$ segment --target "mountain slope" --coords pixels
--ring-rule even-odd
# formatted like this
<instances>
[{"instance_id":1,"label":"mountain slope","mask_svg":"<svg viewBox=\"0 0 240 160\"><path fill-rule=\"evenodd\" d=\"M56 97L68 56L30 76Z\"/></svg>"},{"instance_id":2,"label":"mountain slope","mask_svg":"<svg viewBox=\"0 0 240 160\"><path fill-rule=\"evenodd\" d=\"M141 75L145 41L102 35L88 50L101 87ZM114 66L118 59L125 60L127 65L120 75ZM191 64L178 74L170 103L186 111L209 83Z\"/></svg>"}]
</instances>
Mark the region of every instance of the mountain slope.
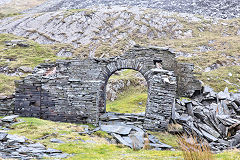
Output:
<instances>
[{"instance_id":1,"label":"mountain slope","mask_svg":"<svg viewBox=\"0 0 240 160\"><path fill-rule=\"evenodd\" d=\"M143 8L163 9L169 11L174 12L185 13L200 14L198 15L212 16L222 18L235 18L240 16L240 5L239 0L220 0L222 1L216 0L170 0L172 1L166 0L130 0L132 1L120 0L116 1L110 0L85 0L87 1L79 0L49 0L43 4L24 12L28 13L47 12L51 11L55 11L65 9L77 9L90 8L98 6L112 6L116 5L127 6L135 6Z\"/></svg>"},{"instance_id":2,"label":"mountain slope","mask_svg":"<svg viewBox=\"0 0 240 160\"><path fill-rule=\"evenodd\" d=\"M232 89L238 88L239 76L238 70L240 62L240 48L239 44L240 36L240 19L225 20L213 18L206 18L199 16L195 16L191 14L184 14L148 9L143 9L136 7L121 7L108 7L74 10L69 10L32 14L25 14L7 18L0 20L0 33L9 33L31 39L41 44L57 44L59 43L72 45L78 52L78 57L106 57L115 56L121 54L136 44L147 45L168 46L175 49L179 60L185 62L194 63L200 79L207 84L212 85L215 89L220 90L228 86Z\"/></svg>"},{"instance_id":3,"label":"mountain slope","mask_svg":"<svg viewBox=\"0 0 240 160\"><path fill-rule=\"evenodd\" d=\"M35 7L41 4L47 0L23 0L25 1L21 0L1 0L0 3L0 13L3 14L15 14L23 11L30 8Z\"/></svg>"}]
</instances>

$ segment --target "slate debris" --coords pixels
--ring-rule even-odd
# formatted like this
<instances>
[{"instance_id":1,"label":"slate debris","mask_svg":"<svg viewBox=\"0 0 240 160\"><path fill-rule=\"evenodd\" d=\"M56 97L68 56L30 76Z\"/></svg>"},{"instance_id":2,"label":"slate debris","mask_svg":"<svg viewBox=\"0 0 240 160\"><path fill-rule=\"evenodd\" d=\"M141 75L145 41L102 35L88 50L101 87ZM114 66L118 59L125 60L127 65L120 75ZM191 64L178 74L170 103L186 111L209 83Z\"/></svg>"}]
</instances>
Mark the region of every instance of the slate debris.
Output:
<instances>
[{"instance_id":1,"label":"slate debris","mask_svg":"<svg viewBox=\"0 0 240 160\"><path fill-rule=\"evenodd\" d=\"M1 119L0 120L0 129L8 130L12 125L16 123L21 123L17 121L17 118L20 116L16 115L10 115L12 116L7 116Z\"/></svg>"},{"instance_id":2,"label":"slate debris","mask_svg":"<svg viewBox=\"0 0 240 160\"><path fill-rule=\"evenodd\" d=\"M39 143L34 143L30 140L23 136L13 135L7 133L3 130L9 129L5 127L11 127L12 124L18 123L16 117L17 119L18 115L10 115L12 116L7 116L1 119L0 120L0 126L2 130L3 128L2 132L0 129L0 157L4 159L19 159L24 160L37 159L41 159L45 157L56 158L65 158L69 156L71 156L70 155L66 153L62 153L62 151L57 150L49 148L47 148L43 145ZM54 143L65 143L62 141L54 138L50 140L50 141Z\"/></svg>"},{"instance_id":3,"label":"slate debris","mask_svg":"<svg viewBox=\"0 0 240 160\"><path fill-rule=\"evenodd\" d=\"M119 113L113 113L109 112L100 116L100 130L104 131L108 133L119 143L124 145L138 150L143 148L144 146L144 136L147 132L143 129L143 125L145 114L145 113L132 114L126 113L125 114ZM148 138L150 147L152 149L159 150L172 149L172 146L170 146L159 141L157 138L150 134L148 134Z\"/></svg>"},{"instance_id":4,"label":"slate debris","mask_svg":"<svg viewBox=\"0 0 240 160\"><path fill-rule=\"evenodd\" d=\"M227 149L236 148L240 149L240 135L239 137L240 131L240 98L239 93L230 93L226 87L224 91L218 93L214 92L213 89L208 86L205 86L200 94L187 101L185 100L176 99L176 103L172 115L172 119L183 126L183 130L188 134L196 135L208 141L210 146L213 151L218 152L222 151Z\"/></svg>"}]
</instances>

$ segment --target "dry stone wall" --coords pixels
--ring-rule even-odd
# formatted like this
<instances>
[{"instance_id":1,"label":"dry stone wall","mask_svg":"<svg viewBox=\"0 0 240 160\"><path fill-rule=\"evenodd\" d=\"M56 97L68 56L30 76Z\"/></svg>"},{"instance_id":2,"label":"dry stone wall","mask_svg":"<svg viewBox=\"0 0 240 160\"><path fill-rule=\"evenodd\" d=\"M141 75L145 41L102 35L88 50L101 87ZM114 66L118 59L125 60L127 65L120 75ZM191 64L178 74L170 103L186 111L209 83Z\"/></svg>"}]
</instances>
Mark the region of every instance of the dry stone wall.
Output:
<instances>
[{"instance_id":1,"label":"dry stone wall","mask_svg":"<svg viewBox=\"0 0 240 160\"><path fill-rule=\"evenodd\" d=\"M110 76L115 72L122 69L132 69L140 72L145 78L148 84L148 100L146 110L145 128L163 130L166 128L170 118L173 99L176 97L177 93L186 96L191 96L194 92L189 85L191 85L196 82L194 90L200 90L202 85L192 76L191 69L185 72L179 72L178 64L175 59L175 54L166 48L152 47L147 48L136 46L121 56L109 58L77 60L61 60L51 64L42 64L36 67L33 73L22 80L16 82L15 113L25 116L29 116L58 121L82 123L92 123L98 126L99 116L106 112L106 85ZM178 84L185 85L180 88L178 88ZM193 67L185 63L184 67L188 66ZM185 80L184 83L178 80ZM176 78L181 76L181 79Z\"/></svg>"},{"instance_id":2,"label":"dry stone wall","mask_svg":"<svg viewBox=\"0 0 240 160\"><path fill-rule=\"evenodd\" d=\"M13 114L14 108L14 95L9 95L11 96L0 96L0 116L4 116Z\"/></svg>"}]
</instances>

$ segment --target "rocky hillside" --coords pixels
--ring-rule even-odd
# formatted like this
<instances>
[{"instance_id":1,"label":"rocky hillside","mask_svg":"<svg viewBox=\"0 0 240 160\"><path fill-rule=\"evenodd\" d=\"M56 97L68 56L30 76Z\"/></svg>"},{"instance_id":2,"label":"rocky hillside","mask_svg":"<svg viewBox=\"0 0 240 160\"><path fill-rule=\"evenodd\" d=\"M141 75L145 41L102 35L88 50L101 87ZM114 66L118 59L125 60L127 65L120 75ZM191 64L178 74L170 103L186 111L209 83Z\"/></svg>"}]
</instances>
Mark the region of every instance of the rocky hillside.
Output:
<instances>
[{"instance_id":1,"label":"rocky hillside","mask_svg":"<svg viewBox=\"0 0 240 160\"><path fill-rule=\"evenodd\" d=\"M240 6L239 0L220 0L222 1L216 0L170 0L172 1L166 0L130 0L132 1L124 0L113 1L109 0L88 0L84 1L80 0L48 0L48 1L39 6L29 10L25 11L26 13L49 12L60 10L71 9L77 9L90 8L98 6L111 6L115 5L128 6L135 6L143 8L161 9L173 12L185 13L200 14L198 15L212 16L222 18L231 18L240 16L240 10L239 6Z\"/></svg>"},{"instance_id":2,"label":"rocky hillside","mask_svg":"<svg viewBox=\"0 0 240 160\"><path fill-rule=\"evenodd\" d=\"M194 63L196 66L196 71L199 75L199 78L204 82L219 90L224 89L227 85L231 89L237 88L239 73L239 62L240 55L239 51L240 29L240 23L239 19L233 19L227 20L197 16L190 14L186 14L162 11L163 10L144 9L136 7L100 7L102 8L82 9L76 9L30 14L24 14L5 18L0 20L0 33L9 33L31 39L41 44L68 44L73 46L79 53L74 56L85 57L107 57L121 54L135 44L148 45L167 46L175 49L180 61ZM74 54L63 48L58 56L72 56ZM8 61L4 57L2 61Z\"/></svg>"},{"instance_id":3,"label":"rocky hillside","mask_svg":"<svg viewBox=\"0 0 240 160\"><path fill-rule=\"evenodd\" d=\"M3 75L2 77L19 75L20 67L33 67L39 63L49 59L45 51L41 57L41 61L37 60L27 62L26 52L36 53L31 48L37 48L41 47L46 48L48 53L57 57L78 57L82 58L87 57L106 57L115 56L121 54L136 44L145 45L167 46L175 50L179 61L193 63L195 64L197 76L206 84L211 85L216 91L223 90L227 85L230 90L239 89L240 73L240 49L239 45L240 35L240 19L238 17L239 4L234 1L230 1L222 0L221 2L213 0L204 1L196 0L177 0L169 2L165 0L137 1L62 1L50 0L32 9L28 10L21 14L4 16L0 21L0 34L5 36L0 36L1 46L1 57L0 70ZM35 40L34 47L31 44L29 49L17 46L17 50L22 54L16 54L15 46L10 46L4 41L23 39ZM9 1L1 1L0 8L6 5L14 7L11 3L17 4L18 0L13 0ZM36 4L41 4L45 0L35 0ZM216 17L229 18L233 18L224 20ZM17 35L16 39L10 34ZM212 17L200 16L201 15L213 16ZM11 68L11 74L9 74L9 68ZM8 77L4 79L13 79ZM172 11L183 12L178 13ZM11 52L11 56L5 56L10 54Z\"/></svg>"}]
</instances>

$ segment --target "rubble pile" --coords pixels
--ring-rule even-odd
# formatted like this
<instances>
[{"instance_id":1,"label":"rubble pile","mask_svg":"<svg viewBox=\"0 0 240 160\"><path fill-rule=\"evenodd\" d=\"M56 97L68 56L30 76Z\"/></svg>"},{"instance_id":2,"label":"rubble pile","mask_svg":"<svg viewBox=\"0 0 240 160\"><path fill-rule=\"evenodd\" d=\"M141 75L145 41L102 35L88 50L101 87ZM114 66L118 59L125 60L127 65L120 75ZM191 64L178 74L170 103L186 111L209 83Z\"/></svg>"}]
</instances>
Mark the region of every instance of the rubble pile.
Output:
<instances>
[{"instance_id":1,"label":"rubble pile","mask_svg":"<svg viewBox=\"0 0 240 160\"><path fill-rule=\"evenodd\" d=\"M84 131L79 134L91 134L94 132L99 130L104 131L110 134L113 138L111 141L111 143L123 144L124 145L134 149L140 149L145 148L157 150L173 149L173 147L168 145L161 142L155 137L147 132L143 127L144 117L145 117L145 113L123 113L115 113L109 112L100 116L100 118L99 127L95 128L93 131L89 131L87 127Z\"/></svg>"},{"instance_id":2,"label":"rubble pile","mask_svg":"<svg viewBox=\"0 0 240 160\"><path fill-rule=\"evenodd\" d=\"M190 135L194 135L203 138L208 141L210 146L212 150L217 152L223 150L234 148L240 148L240 93L229 93L228 88L225 88L224 92L215 93L212 88L207 86L203 88L202 93L195 96L191 99L177 99L174 103L172 109L172 120L182 125L185 132Z\"/></svg>"}]
</instances>

